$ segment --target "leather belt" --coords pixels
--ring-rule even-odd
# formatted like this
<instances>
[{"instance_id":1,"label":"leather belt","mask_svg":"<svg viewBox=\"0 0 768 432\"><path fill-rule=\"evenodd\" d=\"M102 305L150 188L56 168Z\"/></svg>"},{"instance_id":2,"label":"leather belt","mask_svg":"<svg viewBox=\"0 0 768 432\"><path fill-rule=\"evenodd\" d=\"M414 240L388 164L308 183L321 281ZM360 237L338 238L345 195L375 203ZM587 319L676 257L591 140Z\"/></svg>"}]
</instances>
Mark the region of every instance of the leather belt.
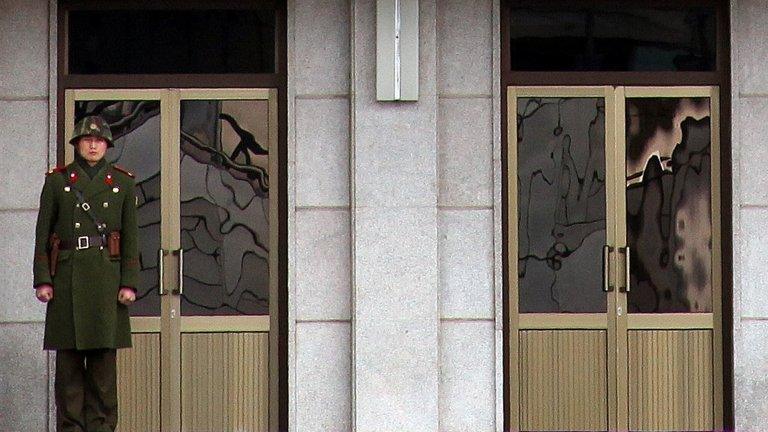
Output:
<instances>
[{"instance_id":1,"label":"leather belt","mask_svg":"<svg viewBox=\"0 0 768 432\"><path fill-rule=\"evenodd\" d=\"M106 245L105 239L101 236L81 236L74 239L65 240L61 240L59 246L60 250L65 250L74 249L78 250L87 249L91 247L101 247Z\"/></svg>"}]
</instances>

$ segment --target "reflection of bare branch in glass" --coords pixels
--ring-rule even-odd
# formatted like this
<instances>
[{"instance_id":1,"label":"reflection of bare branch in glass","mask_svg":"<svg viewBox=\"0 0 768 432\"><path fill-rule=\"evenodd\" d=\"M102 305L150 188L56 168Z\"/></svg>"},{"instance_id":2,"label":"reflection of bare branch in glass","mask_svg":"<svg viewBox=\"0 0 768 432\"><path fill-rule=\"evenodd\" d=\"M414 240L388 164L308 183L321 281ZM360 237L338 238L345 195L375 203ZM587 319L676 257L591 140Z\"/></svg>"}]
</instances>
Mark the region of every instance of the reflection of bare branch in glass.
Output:
<instances>
[{"instance_id":1,"label":"reflection of bare branch in glass","mask_svg":"<svg viewBox=\"0 0 768 432\"><path fill-rule=\"evenodd\" d=\"M160 106L158 101L89 101L76 104L75 111L75 122L89 115L101 115L109 125L113 136L114 141L128 134L142 126L147 120L158 115L160 110Z\"/></svg>"},{"instance_id":2,"label":"reflection of bare branch in glass","mask_svg":"<svg viewBox=\"0 0 768 432\"><path fill-rule=\"evenodd\" d=\"M710 312L712 308L712 235L710 169L711 133L709 103L707 98L640 98L627 100L627 171L626 176L627 240L632 252L631 289L628 297L630 312Z\"/></svg>"},{"instance_id":3,"label":"reflection of bare branch in glass","mask_svg":"<svg viewBox=\"0 0 768 432\"><path fill-rule=\"evenodd\" d=\"M185 262L184 275L185 290L182 299L182 315L207 315L268 314L269 272L269 213L263 210L269 208L269 174L263 157L268 155L267 150L258 143L252 130L244 129L243 124L254 124L254 119L242 118L249 111L240 109L240 117L222 112L225 103L218 101L182 101L181 160L182 181L181 190L181 236ZM232 129L227 130L228 141L222 142L223 123Z\"/></svg>"},{"instance_id":4,"label":"reflection of bare branch in glass","mask_svg":"<svg viewBox=\"0 0 768 432\"><path fill-rule=\"evenodd\" d=\"M231 116L225 113L219 114L219 118L227 122L235 130L236 134L240 137L240 141L235 148L230 158L234 162L240 154L243 154L245 158L245 165L251 165L251 158L249 152L259 155L268 155L268 151L257 142L253 134L241 128L235 119Z\"/></svg>"},{"instance_id":5,"label":"reflection of bare branch in glass","mask_svg":"<svg viewBox=\"0 0 768 432\"><path fill-rule=\"evenodd\" d=\"M626 111L626 122L628 143L626 162L627 185L642 181L642 175L652 157L656 156L661 163L663 169L671 172L670 161L675 148L683 139L682 122L689 118L699 120L709 117L710 113L708 98L684 98L678 99L668 98L664 99L656 98L653 103L654 107L650 112L647 103L634 101L627 104ZM656 118L651 119L649 115Z\"/></svg>"},{"instance_id":6,"label":"reflection of bare branch in glass","mask_svg":"<svg viewBox=\"0 0 768 432\"><path fill-rule=\"evenodd\" d=\"M604 101L600 98L519 98L518 103L517 175L518 187L518 272L520 312L600 312L606 309L605 297L600 289L601 277L600 249L605 242L605 210Z\"/></svg>"},{"instance_id":7,"label":"reflection of bare branch in glass","mask_svg":"<svg viewBox=\"0 0 768 432\"><path fill-rule=\"evenodd\" d=\"M269 189L269 175L266 169L256 166L238 164L222 151L209 147L194 136L182 130L182 152L188 155L203 164L218 166L229 171L236 178L247 181L253 185L255 192L261 196L267 196Z\"/></svg>"},{"instance_id":8,"label":"reflection of bare branch in glass","mask_svg":"<svg viewBox=\"0 0 768 432\"><path fill-rule=\"evenodd\" d=\"M268 313L268 302L266 291L258 288L258 281L251 281L247 285L240 282L258 268L268 269L268 246L261 241L257 232L246 224L233 221L232 211L245 210L249 207L227 207L234 204L233 189L224 188L217 191L206 189L205 195L189 200L182 201L182 245L185 251L185 261L195 264L185 270L185 285L193 288L185 290L184 301L215 314L243 314ZM205 168L206 180L218 179L221 171L209 166ZM228 274L235 274L237 282L231 285L226 283ZM236 269L226 263L230 259L239 264ZM221 195L221 190L229 192L229 198ZM259 301L243 301L244 296ZM241 245L233 251L231 246L235 243ZM247 260L251 261L248 265L244 264Z\"/></svg>"}]
</instances>

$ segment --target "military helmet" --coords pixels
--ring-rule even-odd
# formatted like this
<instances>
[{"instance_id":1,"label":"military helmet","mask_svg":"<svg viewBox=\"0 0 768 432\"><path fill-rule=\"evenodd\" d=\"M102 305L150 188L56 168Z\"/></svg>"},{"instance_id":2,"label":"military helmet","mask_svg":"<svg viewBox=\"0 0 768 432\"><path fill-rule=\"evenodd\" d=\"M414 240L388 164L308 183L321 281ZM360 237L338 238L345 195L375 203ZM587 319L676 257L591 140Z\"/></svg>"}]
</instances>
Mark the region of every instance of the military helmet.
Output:
<instances>
[{"instance_id":1,"label":"military helmet","mask_svg":"<svg viewBox=\"0 0 768 432\"><path fill-rule=\"evenodd\" d=\"M112 134L108 124L101 116L87 116L78 122L75 127L72 136L70 140L70 144L75 145L82 136L93 136L101 138L105 140L109 148L113 147Z\"/></svg>"}]
</instances>

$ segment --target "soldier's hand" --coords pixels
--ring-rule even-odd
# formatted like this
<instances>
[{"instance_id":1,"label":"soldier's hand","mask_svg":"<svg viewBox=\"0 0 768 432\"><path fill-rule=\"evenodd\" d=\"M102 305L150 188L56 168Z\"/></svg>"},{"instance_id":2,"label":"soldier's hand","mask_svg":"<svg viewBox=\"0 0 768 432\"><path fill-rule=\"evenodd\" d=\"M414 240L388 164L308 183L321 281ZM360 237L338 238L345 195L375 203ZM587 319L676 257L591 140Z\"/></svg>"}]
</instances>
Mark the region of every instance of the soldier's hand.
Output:
<instances>
[{"instance_id":1,"label":"soldier's hand","mask_svg":"<svg viewBox=\"0 0 768 432\"><path fill-rule=\"evenodd\" d=\"M135 300L135 292L130 288L123 287L119 289L118 296L118 301L122 304L127 306L132 304Z\"/></svg>"},{"instance_id":2,"label":"soldier's hand","mask_svg":"<svg viewBox=\"0 0 768 432\"><path fill-rule=\"evenodd\" d=\"M47 284L43 284L36 288L36 296L39 301L46 303L53 298L53 289L51 285Z\"/></svg>"}]
</instances>

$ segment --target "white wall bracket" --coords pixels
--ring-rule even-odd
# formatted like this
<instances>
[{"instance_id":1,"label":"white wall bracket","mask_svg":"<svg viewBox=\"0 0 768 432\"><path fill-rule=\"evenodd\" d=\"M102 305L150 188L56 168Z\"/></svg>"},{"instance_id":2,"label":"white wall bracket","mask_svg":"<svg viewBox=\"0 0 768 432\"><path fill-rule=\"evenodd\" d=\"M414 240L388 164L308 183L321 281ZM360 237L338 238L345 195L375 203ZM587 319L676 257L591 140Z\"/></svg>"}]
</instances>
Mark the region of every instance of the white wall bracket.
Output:
<instances>
[{"instance_id":1,"label":"white wall bracket","mask_svg":"<svg viewBox=\"0 0 768 432\"><path fill-rule=\"evenodd\" d=\"M376 30L377 40L376 51L377 55L376 76L377 100L382 101L418 101L419 61L419 0L377 0L376 21Z\"/></svg>"}]
</instances>

